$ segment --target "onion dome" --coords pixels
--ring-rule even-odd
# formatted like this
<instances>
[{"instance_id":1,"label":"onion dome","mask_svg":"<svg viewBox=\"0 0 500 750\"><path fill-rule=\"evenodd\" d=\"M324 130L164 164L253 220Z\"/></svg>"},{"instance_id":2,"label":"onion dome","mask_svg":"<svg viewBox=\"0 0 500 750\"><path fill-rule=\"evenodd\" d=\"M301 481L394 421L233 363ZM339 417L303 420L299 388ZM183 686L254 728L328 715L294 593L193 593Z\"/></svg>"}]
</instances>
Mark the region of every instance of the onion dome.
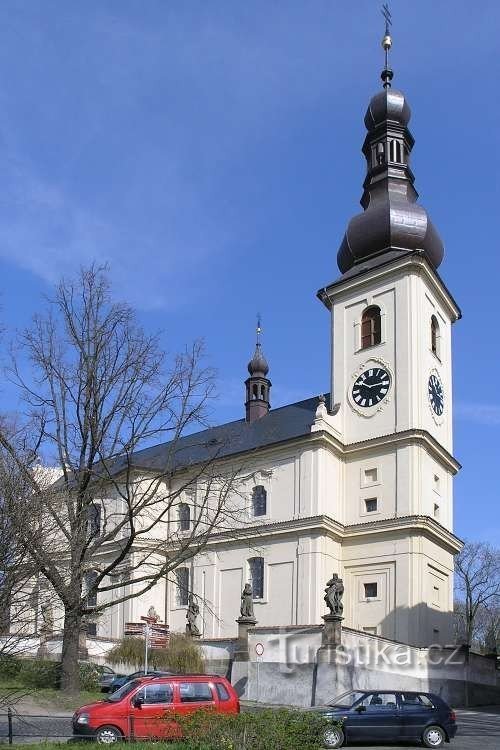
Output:
<instances>
[{"instance_id":1,"label":"onion dome","mask_svg":"<svg viewBox=\"0 0 500 750\"><path fill-rule=\"evenodd\" d=\"M367 161L367 174L363 185L364 191L360 202L364 211L351 219L339 250L337 258L340 271L344 273L362 263L364 269L379 262L381 255L414 252L423 255L434 269L438 268L444 256L443 243L425 208L417 204L418 194L414 187L414 178L409 162L414 140L408 128L411 115L410 107L404 94L391 88L392 72L387 64L387 52L393 42L387 34L382 43L386 53L386 66L381 76L385 87L371 98L364 120L367 132L362 151Z\"/></svg>"},{"instance_id":2,"label":"onion dome","mask_svg":"<svg viewBox=\"0 0 500 750\"><path fill-rule=\"evenodd\" d=\"M265 377L269 371L269 367L266 359L263 353L260 341L258 341L255 350L254 354L252 358L248 364L248 371L251 376L260 376Z\"/></svg>"}]
</instances>

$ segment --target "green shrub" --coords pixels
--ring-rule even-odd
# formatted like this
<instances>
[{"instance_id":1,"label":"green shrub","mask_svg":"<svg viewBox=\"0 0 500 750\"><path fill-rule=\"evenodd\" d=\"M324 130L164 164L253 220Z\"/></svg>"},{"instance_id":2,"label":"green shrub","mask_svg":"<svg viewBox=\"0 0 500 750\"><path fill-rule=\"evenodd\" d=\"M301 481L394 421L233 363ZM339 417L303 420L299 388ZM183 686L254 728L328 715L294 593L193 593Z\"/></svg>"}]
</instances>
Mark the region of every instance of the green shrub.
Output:
<instances>
[{"instance_id":1,"label":"green shrub","mask_svg":"<svg viewBox=\"0 0 500 750\"><path fill-rule=\"evenodd\" d=\"M176 716L175 719L190 750L318 750L324 746L323 740L325 731L333 722L318 713L295 710L277 709L268 709L262 711L232 715L214 713L209 711L198 711L192 714Z\"/></svg>"},{"instance_id":2,"label":"green shrub","mask_svg":"<svg viewBox=\"0 0 500 750\"><path fill-rule=\"evenodd\" d=\"M13 656L7 655L0 655L0 676L4 678L10 679L18 677L21 667L21 660Z\"/></svg>"},{"instance_id":3,"label":"green shrub","mask_svg":"<svg viewBox=\"0 0 500 750\"><path fill-rule=\"evenodd\" d=\"M171 634L169 646L163 649L150 649L148 655L150 669L161 669L178 673L205 673L205 667L201 649L192 639L181 634ZM140 638L126 637L108 653L107 660L112 664L124 663L136 667L143 665L144 661L144 640Z\"/></svg>"},{"instance_id":4,"label":"green shrub","mask_svg":"<svg viewBox=\"0 0 500 750\"><path fill-rule=\"evenodd\" d=\"M60 662L46 660L32 659L20 659L21 667L19 674L19 678L22 683L29 687L40 688L52 688L56 689L59 687L61 674L61 666Z\"/></svg>"},{"instance_id":5,"label":"green shrub","mask_svg":"<svg viewBox=\"0 0 500 750\"><path fill-rule=\"evenodd\" d=\"M99 679L103 671L102 666L89 662L81 662L79 665L80 689L87 691L93 691L99 689Z\"/></svg>"}]
</instances>

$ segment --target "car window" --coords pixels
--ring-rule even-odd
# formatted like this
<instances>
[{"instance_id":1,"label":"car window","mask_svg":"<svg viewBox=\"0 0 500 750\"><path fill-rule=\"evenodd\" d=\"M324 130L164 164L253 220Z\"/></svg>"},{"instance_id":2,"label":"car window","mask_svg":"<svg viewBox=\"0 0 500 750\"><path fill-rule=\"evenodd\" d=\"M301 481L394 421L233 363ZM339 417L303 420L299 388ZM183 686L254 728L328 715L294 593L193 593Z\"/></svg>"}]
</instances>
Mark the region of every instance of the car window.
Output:
<instances>
[{"instance_id":1,"label":"car window","mask_svg":"<svg viewBox=\"0 0 500 750\"><path fill-rule=\"evenodd\" d=\"M180 685L180 698L181 702L212 702L213 699L212 691L209 682L182 682Z\"/></svg>"},{"instance_id":2,"label":"car window","mask_svg":"<svg viewBox=\"0 0 500 750\"><path fill-rule=\"evenodd\" d=\"M338 696L329 701L327 705L332 706L343 708L350 708L362 698L367 694L360 691L349 691Z\"/></svg>"},{"instance_id":3,"label":"car window","mask_svg":"<svg viewBox=\"0 0 500 750\"><path fill-rule=\"evenodd\" d=\"M434 708L432 701L430 700L428 696L422 694L402 693L402 704L403 708L407 706L427 708Z\"/></svg>"},{"instance_id":4,"label":"car window","mask_svg":"<svg viewBox=\"0 0 500 750\"><path fill-rule=\"evenodd\" d=\"M230 697L229 693L226 688L222 683L216 683L216 688L218 696L220 701L227 701L231 698Z\"/></svg>"},{"instance_id":5,"label":"car window","mask_svg":"<svg viewBox=\"0 0 500 750\"><path fill-rule=\"evenodd\" d=\"M137 693L135 697L142 697L144 701L144 704L158 704L171 703L173 699L173 687L169 684L156 684L155 683L146 685Z\"/></svg>"},{"instance_id":6,"label":"car window","mask_svg":"<svg viewBox=\"0 0 500 750\"><path fill-rule=\"evenodd\" d=\"M106 700L109 702L117 702L128 695L137 688L140 683L137 679L124 684L123 686L109 696Z\"/></svg>"},{"instance_id":7,"label":"car window","mask_svg":"<svg viewBox=\"0 0 500 750\"><path fill-rule=\"evenodd\" d=\"M367 694L355 707L364 706L367 711L377 711L397 708L397 700L395 694L387 693L379 693L376 692Z\"/></svg>"}]
</instances>

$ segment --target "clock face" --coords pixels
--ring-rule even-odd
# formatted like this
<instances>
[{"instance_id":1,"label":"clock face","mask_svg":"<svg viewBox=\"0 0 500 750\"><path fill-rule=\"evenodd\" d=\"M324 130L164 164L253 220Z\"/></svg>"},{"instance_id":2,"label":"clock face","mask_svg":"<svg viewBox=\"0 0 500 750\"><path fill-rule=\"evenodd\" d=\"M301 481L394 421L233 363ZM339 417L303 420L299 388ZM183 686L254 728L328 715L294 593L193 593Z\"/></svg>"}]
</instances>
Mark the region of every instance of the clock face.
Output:
<instances>
[{"instance_id":1,"label":"clock face","mask_svg":"<svg viewBox=\"0 0 500 750\"><path fill-rule=\"evenodd\" d=\"M444 394L443 387L438 375L434 373L432 373L429 378L428 385L428 394L431 407L436 415L441 416L444 410Z\"/></svg>"},{"instance_id":2,"label":"clock face","mask_svg":"<svg viewBox=\"0 0 500 750\"><path fill-rule=\"evenodd\" d=\"M390 387L391 381L389 373L382 367L375 366L363 372L356 380L352 389L352 397L357 406L364 408L368 408L377 405L386 397Z\"/></svg>"}]
</instances>

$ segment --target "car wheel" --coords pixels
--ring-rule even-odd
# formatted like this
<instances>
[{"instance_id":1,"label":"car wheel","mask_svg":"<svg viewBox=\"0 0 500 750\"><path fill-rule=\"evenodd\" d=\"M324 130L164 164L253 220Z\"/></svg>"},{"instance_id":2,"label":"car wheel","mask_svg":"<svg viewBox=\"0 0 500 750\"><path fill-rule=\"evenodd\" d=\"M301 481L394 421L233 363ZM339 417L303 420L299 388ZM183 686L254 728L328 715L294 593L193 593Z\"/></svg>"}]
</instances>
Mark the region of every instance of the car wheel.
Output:
<instances>
[{"instance_id":1,"label":"car wheel","mask_svg":"<svg viewBox=\"0 0 500 750\"><path fill-rule=\"evenodd\" d=\"M339 727L334 726L329 728L325 731L323 740L325 748L341 748L344 743L345 738L342 729Z\"/></svg>"},{"instance_id":2,"label":"car wheel","mask_svg":"<svg viewBox=\"0 0 500 750\"><path fill-rule=\"evenodd\" d=\"M446 736L444 731L441 727L437 726L430 726L424 731L422 739L424 744L427 748L438 748L443 746L446 740Z\"/></svg>"},{"instance_id":3,"label":"car wheel","mask_svg":"<svg viewBox=\"0 0 500 750\"><path fill-rule=\"evenodd\" d=\"M105 725L98 728L95 733L95 737L98 744L113 744L118 742L122 739L123 735L116 727L109 725Z\"/></svg>"}]
</instances>

